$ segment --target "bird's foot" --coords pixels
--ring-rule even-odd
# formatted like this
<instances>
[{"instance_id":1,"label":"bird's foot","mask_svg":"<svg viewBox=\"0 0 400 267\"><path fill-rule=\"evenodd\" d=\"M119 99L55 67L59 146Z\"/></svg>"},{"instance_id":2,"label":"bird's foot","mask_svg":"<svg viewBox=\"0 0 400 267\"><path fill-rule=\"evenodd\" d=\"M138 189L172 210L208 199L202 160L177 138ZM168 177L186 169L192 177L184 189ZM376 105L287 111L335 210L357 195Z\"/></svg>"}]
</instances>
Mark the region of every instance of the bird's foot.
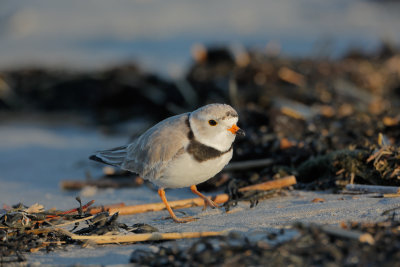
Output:
<instances>
[{"instance_id":1,"label":"bird's foot","mask_svg":"<svg viewBox=\"0 0 400 267\"><path fill-rule=\"evenodd\" d=\"M207 206L209 206L214 209L216 208L220 208L222 207L209 198L205 198L204 201L204 205L203 210L206 210Z\"/></svg>"},{"instance_id":2,"label":"bird's foot","mask_svg":"<svg viewBox=\"0 0 400 267\"><path fill-rule=\"evenodd\" d=\"M179 223L185 223L194 221L198 220L198 218L192 217L188 216L190 217L185 217L179 218L175 216L174 217L170 217L172 218L174 222Z\"/></svg>"}]
</instances>

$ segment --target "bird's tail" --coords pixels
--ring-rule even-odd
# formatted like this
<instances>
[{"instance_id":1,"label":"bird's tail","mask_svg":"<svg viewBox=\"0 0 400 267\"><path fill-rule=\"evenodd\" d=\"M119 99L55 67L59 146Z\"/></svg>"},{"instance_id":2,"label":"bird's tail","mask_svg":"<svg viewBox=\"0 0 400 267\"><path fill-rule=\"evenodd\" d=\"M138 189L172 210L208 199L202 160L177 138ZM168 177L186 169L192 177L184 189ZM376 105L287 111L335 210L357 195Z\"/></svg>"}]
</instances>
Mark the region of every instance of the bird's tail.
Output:
<instances>
[{"instance_id":1,"label":"bird's tail","mask_svg":"<svg viewBox=\"0 0 400 267\"><path fill-rule=\"evenodd\" d=\"M108 150L100 151L96 152L96 154L90 156L89 159L103 163L117 167L121 167L122 163L124 162L127 152L127 146L121 146Z\"/></svg>"}]
</instances>

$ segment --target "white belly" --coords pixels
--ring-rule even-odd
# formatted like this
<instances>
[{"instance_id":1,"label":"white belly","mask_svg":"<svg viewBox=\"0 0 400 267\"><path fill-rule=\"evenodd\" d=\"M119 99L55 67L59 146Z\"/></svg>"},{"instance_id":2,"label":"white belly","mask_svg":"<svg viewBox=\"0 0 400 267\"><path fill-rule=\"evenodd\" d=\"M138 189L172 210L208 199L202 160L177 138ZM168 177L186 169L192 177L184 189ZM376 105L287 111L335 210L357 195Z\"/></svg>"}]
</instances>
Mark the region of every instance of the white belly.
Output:
<instances>
[{"instance_id":1,"label":"white belly","mask_svg":"<svg viewBox=\"0 0 400 267\"><path fill-rule=\"evenodd\" d=\"M193 159L192 156L187 153L183 154L168 165L164 171L163 175L160 178L149 180L160 187L167 188L176 188L187 187L201 183L211 178L221 171L224 167L230 160L232 157L232 150L218 158L208 160L201 162L199 162Z\"/></svg>"}]
</instances>

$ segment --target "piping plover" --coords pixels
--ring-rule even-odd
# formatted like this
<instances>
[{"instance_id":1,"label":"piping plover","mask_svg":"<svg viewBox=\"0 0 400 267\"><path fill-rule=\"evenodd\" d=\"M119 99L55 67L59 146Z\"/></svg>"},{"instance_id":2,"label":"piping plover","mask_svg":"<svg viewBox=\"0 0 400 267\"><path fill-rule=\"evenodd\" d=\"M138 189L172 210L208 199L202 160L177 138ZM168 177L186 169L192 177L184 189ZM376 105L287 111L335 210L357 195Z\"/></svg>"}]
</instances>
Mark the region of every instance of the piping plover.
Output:
<instances>
[{"instance_id":1,"label":"piping plover","mask_svg":"<svg viewBox=\"0 0 400 267\"><path fill-rule=\"evenodd\" d=\"M166 119L153 126L130 144L112 149L98 152L90 157L90 159L121 168L138 174L143 178L152 182L159 188L158 192L170 215L175 222L186 222L196 220L192 218L177 218L166 199L164 188L175 188L190 187L191 191L203 199L210 207L219 207L211 199L206 197L197 190L196 185L209 179L222 170L232 157L233 145L236 135L244 135L244 131L237 126L238 114L231 106L224 104L209 104L189 113L180 114Z\"/></svg>"}]
</instances>

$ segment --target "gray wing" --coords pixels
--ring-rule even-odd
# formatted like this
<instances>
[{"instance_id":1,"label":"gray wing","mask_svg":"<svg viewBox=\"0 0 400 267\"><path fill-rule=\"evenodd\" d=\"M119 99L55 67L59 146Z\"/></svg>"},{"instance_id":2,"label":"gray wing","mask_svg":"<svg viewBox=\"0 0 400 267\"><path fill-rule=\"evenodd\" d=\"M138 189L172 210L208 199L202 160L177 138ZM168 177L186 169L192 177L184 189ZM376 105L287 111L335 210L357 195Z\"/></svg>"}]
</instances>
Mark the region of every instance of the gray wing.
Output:
<instances>
[{"instance_id":1,"label":"gray wing","mask_svg":"<svg viewBox=\"0 0 400 267\"><path fill-rule=\"evenodd\" d=\"M188 119L189 113L174 116L160 122L148 130L126 148L126 159L121 166L124 169L140 174L143 178L150 179L156 179L162 176L165 166L175 157L184 152L185 146L189 143L188 134L190 130Z\"/></svg>"}]
</instances>

